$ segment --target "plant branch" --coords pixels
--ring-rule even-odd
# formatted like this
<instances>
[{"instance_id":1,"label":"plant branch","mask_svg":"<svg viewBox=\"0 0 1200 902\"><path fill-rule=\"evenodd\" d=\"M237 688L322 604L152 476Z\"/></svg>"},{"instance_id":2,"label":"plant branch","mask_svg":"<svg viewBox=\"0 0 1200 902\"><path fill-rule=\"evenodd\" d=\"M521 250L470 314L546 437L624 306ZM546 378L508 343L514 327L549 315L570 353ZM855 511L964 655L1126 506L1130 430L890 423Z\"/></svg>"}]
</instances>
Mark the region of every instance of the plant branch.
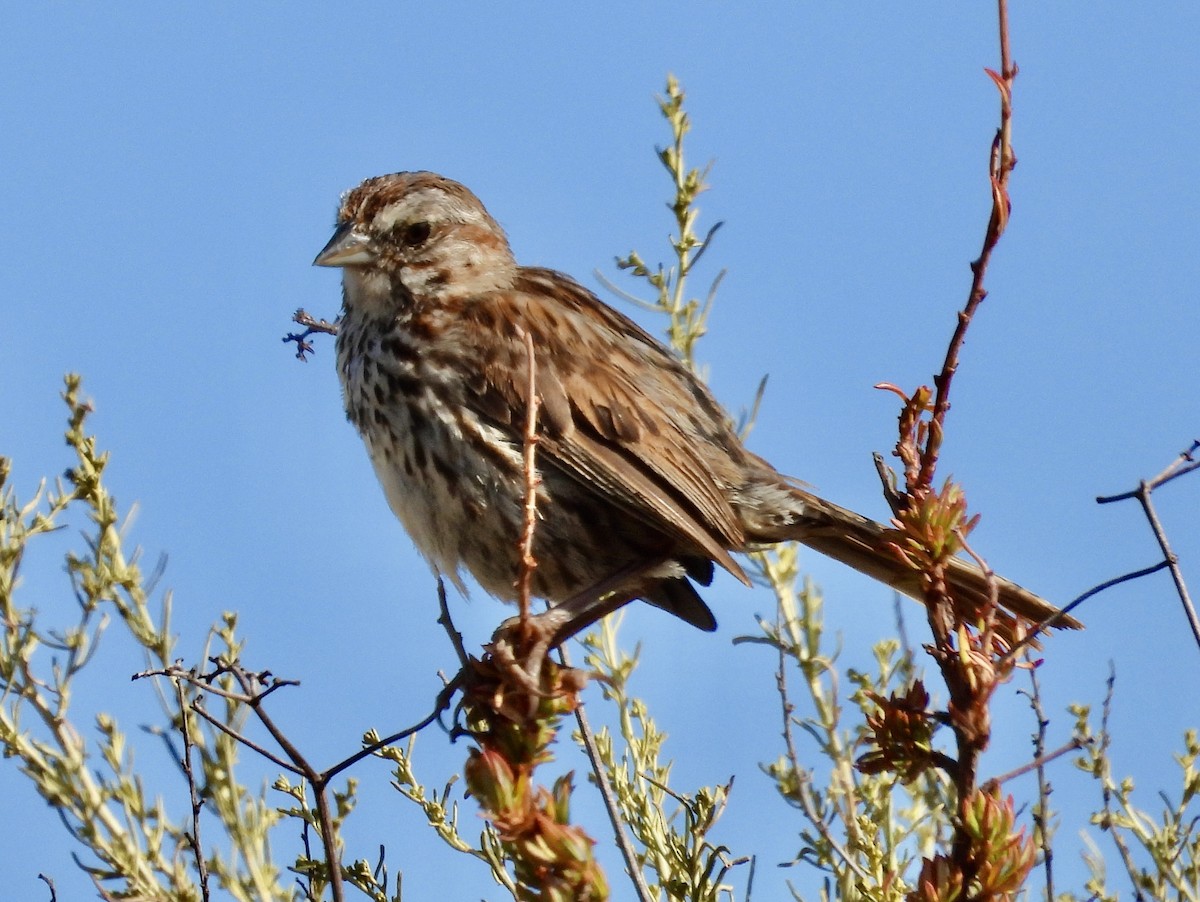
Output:
<instances>
[{"instance_id":1,"label":"plant branch","mask_svg":"<svg viewBox=\"0 0 1200 902\"><path fill-rule=\"evenodd\" d=\"M55 885L53 879L43 873L38 873L37 878L45 882L49 890L50 896L49 902L57 902L57 897Z\"/></svg>"},{"instance_id":2,"label":"plant branch","mask_svg":"<svg viewBox=\"0 0 1200 902\"><path fill-rule=\"evenodd\" d=\"M1033 760L1015 769L987 780L983 785L985 790L994 789L1010 780L1035 770L1039 771L1047 764L1066 754L1081 748L1081 741L1074 739L1048 753L1040 755Z\"/></svg>"},{"instance_id":3,"label":"plant branch","mask_svg":"<svg viewBox=\"0 0 1200 902\"><path fill-rule=\"evenodd\" d=\"M200 815L204 805L200 798L192 764L192 741L189 708L185 700L183 682L175 681L183 744L183 749L180 761L188 787L191 812L192 830L186 837L195 857L203 902L208 902L210 895L208 881L208 871L201 840Z\"/></svg>"},{"instance_id":4,"label":"plant branch","mask_svg":"<svg viewBox=\"0 0 1200 902\"><path fill-rule=\"evenodd\" d=\"M437 696L433 710L426 717L406 728L368 745L322 772L324 779L330 780L356 763L388 746L419 732L434 722L449 708L452 697L462 686L463 674L460 672L444 686Z\"/></svg>"},{"instance_id":5,"label":"plant branch","mask_svg":"<svg viewBox=\"0 0 1200 902\"><path fill-rule=\"evenodd\" d=\"M594 733L587 718L585 705L580 704L574 713L580 732L580 738L600 795L614 833L614 840L625 863L627 872L634 886L639 902L650 902L654 899L646 883L642 867L621 813L614 789L602 762ZM566 644L559 646L560 661L564 667L572 667Z\"/></svg>"},{"instance_id":6,"label":"plant branch","mask_svg":"<svg viewBox=\"0 0 1200 902\"><path fill-rule=\"evenodd\" d=\"M1135 490L1115 495L1096 497L1097 504L1106 504L1133 498L1138 500L1163 555L1163 562L1125 578L1133 578L1165 568L1169 570L1195 642L1200 648L1200 618L1192 601L1177 556L1172 549L1163 526L1151 499L1153 491L1167 482L1200 468L1200 462L1193 457L1200 446L1200 440L1196 440L1170 464L1151 480L1141 480Z\"/></svg>"},{"instance_id":7,"label":"plant branch","mask_svg":"<svg viewBox=\"0 0 1200 902\"><path fill-rule=\"evenodd\" d=\"M781 702L783 721L783 736L787 753L795 780L795 797L805 815L829 845L830 849L837 855L864 885L870 885L872 878L833 835L814 804L809 787L810 775L801 765L792 730L794 708L788 691L786 663L787 657L785 644L781 641L778 645L779 664L776 674L776 683ZM777 623L777 631L782 631L782 623Z\"/></svg>"},{"instance_id":8,"label":"plant branch","mask_svg":"<svg viewBox=\"0 0 1200 902\"><path fill-rule=\"evenodd\" d=\"M1147 902L1147 897L1142 891L1138 877L1139 872L1129 848L1116 824L1116 815L1112 806L1112 796L1111 779L1103 779L1102 787L1103 818L1099 825L1111 835L1130 879L1135 899L1139 902ZM1101 729L1099 738L1101 758L1107 768L1108 754L1111 743L1111 735L1109 727L1115 684L1115 670L1110 661L1110 671L1106 686L1106 692L1102 710Z\"/></svg>"},{"instance_id":9,"label":"plant branch","mask_svg":"<svg viewBox=\"0 0 1200 902\"><path fill-rule=\"evenodd\" d=\"M1053 872L1052 815L1049 802L1052 789L1046 777L1045 763L1042 759L1045 754L1046 733L1049 722L1042 705L1037 667L1025 657L1029 665L1030 689L1027 695L1037 723L1034 735L1034 760L1036 764L1038 799L1032 810L1032 817L1043 859L1042 866L1045 873L1046 900L1055 900Z\"/></svg>"},{"instance_id":10,"label":"plant branch","mask_svg":"<svg viewBox=\"0 0 1200 902\"><path fill-rule=\"evenodd\" d=\"M293 322L306 327L303 333L289 333L282 338L283 343L293 342L297 345L296 357L303 362L307 362L307 355L315 352L315 346L307 340L312 334L327 334L337 336L339 329L339 321L331 322L324 319L318 320L314 318L303 309L298 309L293 316Z\"/></svg>"},{"instance_id":11,"label":"plant branch","mask_svg":"<svg viewBox=\"0 0 1200 902\"><path fill-rule=\"evenodd\" d=\"M527 354L526 415L523 439L523 470L525 483L524 488L523 525L520 546L519 574L516 587L521 620L524 624L530 616L532 578L538 562L533 553L533 545L537 522L537 491L540 481L536 468L537 430L539 399L537 392L535 349L532 334L524 329L519 329Z\"/></svg>"},{"instance_id":12,"label":"plant branch","mask_svg":"<svg viewBox=\"0 0 1200 902\"><path fill-rule=\"evenodd\" d=\"M211 725L229 737L280 767L300 777L304 776L303 770L281 757L277 755L221 721L209 713L198 698L191 703L190 709Z\"/></svg>"}]
</instances>

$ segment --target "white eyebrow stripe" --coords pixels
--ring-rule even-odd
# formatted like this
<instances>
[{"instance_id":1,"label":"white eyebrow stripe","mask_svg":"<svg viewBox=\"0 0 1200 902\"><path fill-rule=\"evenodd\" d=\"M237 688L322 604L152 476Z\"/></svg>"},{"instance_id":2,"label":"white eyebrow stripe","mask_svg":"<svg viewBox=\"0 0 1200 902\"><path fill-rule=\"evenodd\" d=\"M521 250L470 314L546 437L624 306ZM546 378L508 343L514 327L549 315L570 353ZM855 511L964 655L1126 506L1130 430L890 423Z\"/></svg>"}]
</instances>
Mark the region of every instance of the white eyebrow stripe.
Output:
<instances>
[{"instance_id":1,"label":"white eyebrow stripe","mask_svg":"<svg viewBox=\"0 0 1200 902\"><path fill-rule=\"evenodd\" d=\"M477 206L435 187L415 189L407 193L400 199L382 208L373 218L372 227L380 231L388 231L398 223L421 218L431 221L449 221L465 224L480 224L486 222L486 213ZM423 209L438 214L421 217Z\"/></svg>"}]
</instances>

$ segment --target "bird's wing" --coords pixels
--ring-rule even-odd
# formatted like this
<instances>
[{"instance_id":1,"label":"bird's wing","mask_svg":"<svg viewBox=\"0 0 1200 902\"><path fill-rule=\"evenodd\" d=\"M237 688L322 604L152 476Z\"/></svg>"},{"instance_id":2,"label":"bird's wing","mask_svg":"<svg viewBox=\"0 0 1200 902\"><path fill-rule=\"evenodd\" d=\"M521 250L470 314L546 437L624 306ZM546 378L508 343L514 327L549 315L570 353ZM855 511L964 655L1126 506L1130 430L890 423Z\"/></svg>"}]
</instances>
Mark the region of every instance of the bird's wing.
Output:
<instances>
[{"instance_id":1,"label":"bird's wing","mask_svg":"<svg viewBox=\"0 0 1200 902\"><path fill-rule=\"evenodd\" d=\"M745 454L719 405L687 368L659 342L568 277L549 270L524 268L511 290L490 292L461 305L460 340L472 341L477 350L475 375L467 399L482 416L520 437L526 408L528 361L522 330L533 338L536 389L540 400L538 453L582 484L679 543L681 552L706 555L746 582L747 578L728 550L744 546L743 530L728 495L739 479L737 457Z\"/></svg>"}]
</instances>

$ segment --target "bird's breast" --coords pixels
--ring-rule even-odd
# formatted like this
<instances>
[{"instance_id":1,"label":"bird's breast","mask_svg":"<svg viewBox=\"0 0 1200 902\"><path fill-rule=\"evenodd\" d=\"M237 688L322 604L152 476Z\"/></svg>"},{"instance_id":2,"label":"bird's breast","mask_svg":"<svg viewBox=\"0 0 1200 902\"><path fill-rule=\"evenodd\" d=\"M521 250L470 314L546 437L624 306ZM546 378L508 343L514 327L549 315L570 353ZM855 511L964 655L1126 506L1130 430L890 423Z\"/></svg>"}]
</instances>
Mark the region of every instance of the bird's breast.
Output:
<instances>
[{"instance_id":1,"label":"bird's breast","mask_svg":"<svg viewBox=\"0 0 1200 902\"><path fill-rule=\"evenodd\" d=\"M479 547L505 547L519 534L522 512L522 447L506 433L485 422L466 404L462 376L444 355L423 344L426 339L396 320L387 328L362 324L347 316L338 338L338 367L347 415L362 437L388 503L420 551L438 571L453 578L460 566L467 566L479 577Z\"/></svg>"}]
</instances>

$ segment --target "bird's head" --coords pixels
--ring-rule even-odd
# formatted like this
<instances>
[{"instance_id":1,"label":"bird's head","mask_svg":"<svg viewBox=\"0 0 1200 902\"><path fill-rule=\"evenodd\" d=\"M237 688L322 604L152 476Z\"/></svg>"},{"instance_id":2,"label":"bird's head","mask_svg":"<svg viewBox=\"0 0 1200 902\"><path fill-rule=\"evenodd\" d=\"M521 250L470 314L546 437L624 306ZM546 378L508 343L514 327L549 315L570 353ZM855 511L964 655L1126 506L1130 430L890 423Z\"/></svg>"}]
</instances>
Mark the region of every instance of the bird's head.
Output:
<instances>
[{"instance_id":1,"label":"bird's head","mask_svg":"<svg viewBox=\"0 0 1200 902\"><path fill-rule=\"evenodd\" d=\"M314 265L343 268L347 307L373 306L416 298L432 301L458 299L510 286L517 270L505 233L472 192L459 183L430 172L403 172L370 178L342 196L335 233L315 259Z\"/></svg>"}]
</instances>

